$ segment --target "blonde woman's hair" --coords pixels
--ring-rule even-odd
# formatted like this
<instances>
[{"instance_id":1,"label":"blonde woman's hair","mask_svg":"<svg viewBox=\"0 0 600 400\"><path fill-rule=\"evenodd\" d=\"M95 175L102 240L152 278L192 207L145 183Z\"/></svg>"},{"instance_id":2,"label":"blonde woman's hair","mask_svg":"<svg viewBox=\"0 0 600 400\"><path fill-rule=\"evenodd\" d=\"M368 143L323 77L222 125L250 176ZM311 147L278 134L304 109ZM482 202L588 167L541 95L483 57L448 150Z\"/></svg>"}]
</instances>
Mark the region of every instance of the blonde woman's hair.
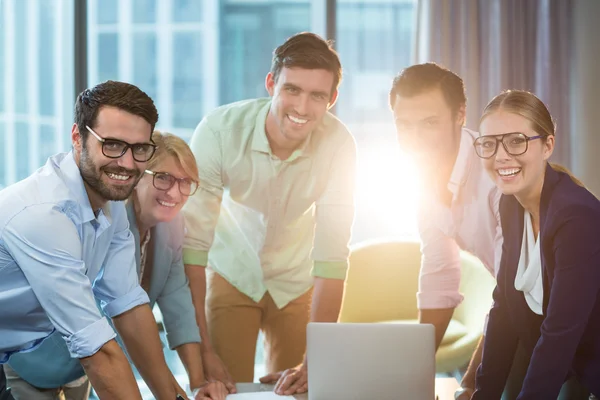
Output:
<instances>
[{"instance_id":1,"label":"blonde woman's hair","mask_svg":"<svg viewBox=\"0 0 600 400\"><path fill-rule=\"evenodd\" d=\"M529 120L535 132L543 136L542 140L551 135L555 136L556 125L546 105L536 96L531 92L519 90L508 90L500 94L491 100L485 108L480 121L481 122L489 115L498 111L504 111L519 115ZM586 186L565 167L551 162L550 165L556 171L565 173L579 186L584 187Z\"/></svg>"},{"instance_id":2,"label":"blonde woman's hair","mask_svg":"<svg viewBox=\"0 0 600 400\"><path fill-rule=\"evenodd\" d=\"M167 157L171 156L175 158L188 177L197 183L199 183L199 175L196 160L191 150L186 142L176 135L169 133L165 133L155 130L152 135L152 141L157 145L157 149L153 157L148 162L146 168L152 171L164 161ZM154 171L158 172L162 171Z\"/></svg>"}]
</instances>

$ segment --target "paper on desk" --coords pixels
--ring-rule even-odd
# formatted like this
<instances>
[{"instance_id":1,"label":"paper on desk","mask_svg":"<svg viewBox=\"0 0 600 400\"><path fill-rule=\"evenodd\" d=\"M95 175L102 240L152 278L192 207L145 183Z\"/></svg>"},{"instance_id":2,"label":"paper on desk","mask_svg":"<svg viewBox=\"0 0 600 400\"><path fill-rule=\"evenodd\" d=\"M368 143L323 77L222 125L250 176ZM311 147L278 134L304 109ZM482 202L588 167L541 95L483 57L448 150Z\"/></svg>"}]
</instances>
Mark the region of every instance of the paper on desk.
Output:
<instances>
[{"instance_id":1,"label":"paper on desk","mask_svg":"<svg viewBox=\"0 0 600 400\"><path fill-rule=\"evenodd\" d=\"M226 400L284 400L288 399L292 400L295 398L291 396L282 396L278 395L273 392L259 392L245 393L231 394L226 397Z\"/></svg>"}]
</instances>

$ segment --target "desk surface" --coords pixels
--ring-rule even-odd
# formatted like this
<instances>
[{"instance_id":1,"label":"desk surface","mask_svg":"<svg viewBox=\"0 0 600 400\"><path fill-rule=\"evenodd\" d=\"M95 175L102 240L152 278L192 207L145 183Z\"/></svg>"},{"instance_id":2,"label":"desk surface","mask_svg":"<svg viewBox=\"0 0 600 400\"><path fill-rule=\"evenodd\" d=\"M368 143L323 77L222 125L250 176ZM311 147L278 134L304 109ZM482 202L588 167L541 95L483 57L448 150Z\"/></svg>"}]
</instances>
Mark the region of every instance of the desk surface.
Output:
<instances>
[{"instance_id":1,"label":"desk surface","mask_svg":"<svg viewBox=\"0 0 600 400\"><path fill-rule=\"evenodd\" d=\"M435 390L436 394L440 400L454 400L454 393L459 386L458 381L454 378L436 378L435 383ZM273 385L266 385L258 383L238 383L237 386L239 392L244 393L264 391L269 391L273 390ZM307 394L293 396L297 400L307 400L308 398Z\"/></svg>"}]
</instances>

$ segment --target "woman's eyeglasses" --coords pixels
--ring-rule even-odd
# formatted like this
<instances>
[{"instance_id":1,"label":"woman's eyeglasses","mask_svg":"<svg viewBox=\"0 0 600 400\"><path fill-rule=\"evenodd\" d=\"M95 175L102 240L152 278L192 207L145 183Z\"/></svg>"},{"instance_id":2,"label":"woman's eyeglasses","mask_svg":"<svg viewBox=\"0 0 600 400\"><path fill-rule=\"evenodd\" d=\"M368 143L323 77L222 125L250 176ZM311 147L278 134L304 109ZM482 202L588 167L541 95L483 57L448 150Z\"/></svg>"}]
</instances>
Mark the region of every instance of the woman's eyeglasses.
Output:
<instances>
[{"instance_id":1,"label":"woman's eyeglasses","mask_svg":"<svg viewBox=\"0 0 600 400\"><path fill-rule=\"evenodd\" d=\"M169 191L177 182L180 193L185 196L190 196L194 194L198 188L198 183L188 178L177 178L167 173L163 172L156 172L148 170L145 170L145 173L153 175L153 186L157 189L163 191Z\"/></svg>"},{"instance_id":2,"label":"woman's eyeglasses","mask_svg":"<svg viewBox=\"0 0 600 400\"><path fill-rule=\"evenodd\" d=\"M478 137L474 142L474 147L477 155L481 158L488 159L496 155L500 142L508 155L515 156L521 155L528 151L528 145L529 141L542 138L545 135L529 136L519 132L513 132L499 135L487 135Z\"/></svg>"}]
</instances>

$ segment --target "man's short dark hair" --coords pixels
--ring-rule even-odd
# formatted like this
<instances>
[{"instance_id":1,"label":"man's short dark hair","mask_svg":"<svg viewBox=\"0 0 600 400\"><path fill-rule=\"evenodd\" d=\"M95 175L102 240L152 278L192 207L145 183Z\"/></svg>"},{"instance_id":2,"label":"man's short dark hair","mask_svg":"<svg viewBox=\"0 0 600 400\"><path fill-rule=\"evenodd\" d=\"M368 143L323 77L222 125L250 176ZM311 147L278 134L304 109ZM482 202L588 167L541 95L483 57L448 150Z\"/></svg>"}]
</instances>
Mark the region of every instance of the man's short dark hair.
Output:
<instances>
[{"instance_id":1,"label":"man's short dark hair","mask_svg":"<svg viewBox=\"0 0 600 400\"><path fill-rule=\"evenodd\" d=\"M98 113L103 106L111 106L127 112L141 117L152 126L148 133L150 139L153 131L158 120L158 112L152 99L144 92L136 86L128 83L109 80L93 87L86 89L78 95L75 105L74 118L83 141L85 143L88 133L86 125L92 128L95 126Z\"/></svg>"},{"instance_id":2,"label":"man's short dark hair","mask_svg":"<svg viewBox=\"0 0 600 400\"><path fill-rule=\"evenodd\" d=\"M316 34L308 32L302 32L288 38L285 43L276 48L273 53L271 72L275 81L276 81L283 67L292 68L296 67L307 69L323 69L332 72L334 76L334 82L332 90L332 94L338 87L342 79L342 67L337 52L333 49L331 41L325 40Z\"/></svg>"},{"instance_id":3,"label":"man's short dark hair","mask_svg":"<svg viewBox=\"0 0 600 400\"><path fill-rule=\"evenodd\" d=\"M451 71L435 63L425 63L411 66L405 69L394 78L392 87L389 94L389 103L391 108L393 108L397 96L408 97L412 97L427 91L438 88L441 90L446 101L453 113L456 113L462 106L466 106L466 98L464 84L461 78Z\"/></svg>"}]
</instances>

